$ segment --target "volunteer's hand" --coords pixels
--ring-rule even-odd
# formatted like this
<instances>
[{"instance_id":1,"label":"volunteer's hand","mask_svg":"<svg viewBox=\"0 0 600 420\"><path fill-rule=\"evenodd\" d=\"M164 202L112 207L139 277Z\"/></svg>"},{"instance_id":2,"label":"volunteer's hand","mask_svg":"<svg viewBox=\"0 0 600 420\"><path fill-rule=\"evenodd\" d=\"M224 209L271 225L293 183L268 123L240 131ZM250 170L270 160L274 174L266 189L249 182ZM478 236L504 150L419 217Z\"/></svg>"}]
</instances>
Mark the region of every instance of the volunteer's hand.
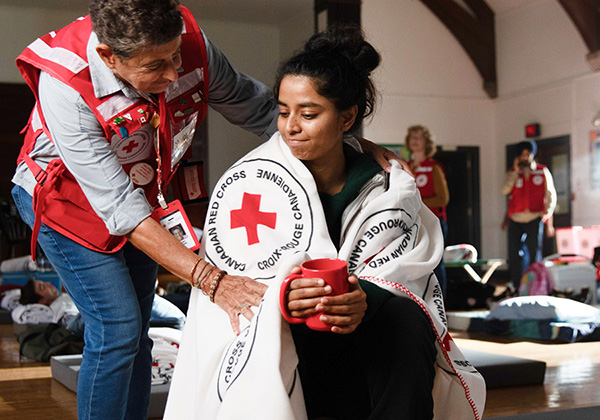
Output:
<instances>
[{"instance_id":1,"label":"volunteer's hand","mask_svg":"<svg viewBox=\"0 0 600 420\"><path fill-rule=\"evenodd\" d=\"M414 176L407 162L401 159L392 151L363 138L357 138L365 154L366 154L373 158L385 171L389 173L391 169L391 165L388 160L395 160L400 163L403 169L412 176Z\"/></svg>"},{"instance_id":2,"label":"volunteer's hand","mask_svg":"<svg viewBox=\"0 0 600 420\"><path fill-rule=\"evenodd\" d=\"M220 307L228 314L233 331L238 336L240 332L239 321L240 314L250 321L253 317L254 313L251 308L253 306L259 306L267 289L266 285L248 277L231 275L225 275L218 286L214 299L215 303ZM210 285L210 278L204 289L207 292Z\"/></svg>"},{"instance_id":3,"label":"volunteer's hand","mask_svg":"<svg viewBox=\"0 0 600 420\"><path fill-rule=\"evenodd\" d=\"M520 172L519 162L519 158L517 157L515 157L513 161L513 170L517 172Z\"/></svg>"}]
</instances>

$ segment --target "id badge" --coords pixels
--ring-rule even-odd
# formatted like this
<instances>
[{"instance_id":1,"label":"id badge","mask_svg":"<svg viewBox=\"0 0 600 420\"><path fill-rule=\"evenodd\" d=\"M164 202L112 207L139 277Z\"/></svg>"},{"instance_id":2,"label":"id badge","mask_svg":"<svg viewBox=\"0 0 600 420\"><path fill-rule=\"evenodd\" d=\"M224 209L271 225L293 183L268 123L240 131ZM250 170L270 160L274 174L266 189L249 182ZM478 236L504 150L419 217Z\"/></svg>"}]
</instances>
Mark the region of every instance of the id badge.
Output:
<instances>
[{"instance_id":1,"label":"id badge","mask_svg":"<svg viewBox=\"0 0 600 420\"><path fill-rule=\"evenodd\" d=\"M168 204L167 208L164 209L160 206L152 212L152 217L157 221L183 244L191 250L194 251L200 248L200 244L189 220L179 200L174 200Z\"/></svg>"},{"instance_id":2,"label":"id badge","mask_svg":"<svg viewBox=\"0 0 600 420\"><path fill-rule=\"evenodd\" d=\"M194 114L175 125L183 126L177 134L173 136L172 151L171 170L173 170L177 164L183 157L193 140L199 113L195 112ZM177 130L178 127L173 126L173 131Z\"/></svg>"}]
</instances>

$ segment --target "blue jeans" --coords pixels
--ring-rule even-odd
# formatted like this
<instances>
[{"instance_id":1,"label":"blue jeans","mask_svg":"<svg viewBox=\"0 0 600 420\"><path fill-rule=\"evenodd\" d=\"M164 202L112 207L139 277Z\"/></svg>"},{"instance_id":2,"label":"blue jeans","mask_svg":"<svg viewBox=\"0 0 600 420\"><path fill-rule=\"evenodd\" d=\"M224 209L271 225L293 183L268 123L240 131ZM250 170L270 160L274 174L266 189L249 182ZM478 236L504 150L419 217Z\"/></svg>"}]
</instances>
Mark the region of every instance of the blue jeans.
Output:
<instances>
[{"instance_id":1,"label":"blue jeans","mask_svg":"<svg viewBox=\"0 0 600 420\"><path fill-rule=\"evenodd\" d=\"M517 223L510 219L508 230L509 244L508 242L509 254L509 262L510 278L516 290L519 290L522 275L530 264L542 261L542 251L544 224L541 218L537 218L529 223Z\"/></svg>"},{"instance_id":2,"label":"blue jeans","mask_svg":"<svg viewBox=\"0 0 600 420\"><path fill-rule=\"evenodd\" d=\"M83 247L42 223L38 242L60 277L63 285L82 315L86 326L84 335L85 345L78 381L77 402L79 419L117 420L122 419L147 419L151 380L151 355L152 341L148 336L149 321L153 300L158 265L143 253L128 243L120 251L113 253L99 253ZM15 186L11 192L23 220L31 227L34 221L31 196L19 186Z\"/></svg>"}]
</instances>

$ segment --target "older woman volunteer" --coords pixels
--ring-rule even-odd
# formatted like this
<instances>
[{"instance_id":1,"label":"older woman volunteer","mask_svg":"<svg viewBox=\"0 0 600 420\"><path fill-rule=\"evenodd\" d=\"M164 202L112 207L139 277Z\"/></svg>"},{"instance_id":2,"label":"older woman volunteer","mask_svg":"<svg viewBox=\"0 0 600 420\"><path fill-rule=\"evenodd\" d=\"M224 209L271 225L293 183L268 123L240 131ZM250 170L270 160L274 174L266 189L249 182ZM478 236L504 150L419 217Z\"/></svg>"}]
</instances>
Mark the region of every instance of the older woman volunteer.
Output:
<instances>
[{"instance_id":1,"label":"older woman volunteer","mask_svg":"<svg viewBox=\"0 0 600 420\"><path fill-rule=\"evenodd\" d=\"M166 230L179 225L186 228L186 218L179 203L167 203L164 194L210 104L228 120L266 139L275 131L276 104L271 91L266 86L235 70L221 52L206 39L189 10L180 6L176 0L91 0L89 15L34 41L17 59L18 67L37 99L31 116L14 178L13 196L24 220L33 228L33 235L45 252L85 320L85 350L78 381L78 411L80 419L146 418L150 390L151 344L147 332L158 263L193 285L204 279L221 285L211 298L233 315L241 302L258 305L266 286L248 279L239 287L241 279L208 265L192 251L198 242L189 241L190 250Z\"/></svg>"},{"instance_id":2,"label":"older woman volunteer","mask_svg":"<svg viewBox=\"0 0 600 420\"><path fill-rule=\"evenodd\" d=\"M422 204L413 178L395 163L389 175L363 153L351 134L373 110L375 91L369 74L379 65L380 56L355 27L340 27L313 36L302 51L281 66L275 90L279 105L278 134L234 164L221 178L212 197L204 229L203 246L205 259L234 273L249 276L269 286L250 324L242 318L242 332L237 336L237 321L209 301L216 282L205 281L193 293L164 419L289 419L316 418L371 419L392 418L415 419L481 419L485 393L484 381L457 349L448 334L440 286L432 272L442 253L442 236L437 218ZM290 327L281 317L278 292L283 279L297 263L320 257L344 259L351 273L349 292L334 296L321 279L292 279L283 310L300 319L322 312L320 320L330 325L329 331L314 331L302 324ZM245 301L238 309L238 315L251 310Z\"/></svg>"},{"instance_id":3,"label":"older woman volunteer","mask_svg":"<svg viewBox=\"0 0 600 420\"><path fill-rule=\"evenodd\" d=\"M449 192L444 169L441 163L432 158L436 152L435 143L432 135L429 129L422 125L413 125L408 128L405 140L406 148L410 151L411 157L409 163L411 171L415 174L416 182L418 188L422 199L425 204L439 218L444 240L444 246L446 241L448 228L446 208L449 202ZM442 259L434 271L441 286L444 296L446 295L447 281L446 273Z\"/></svg>"}]
</instances>

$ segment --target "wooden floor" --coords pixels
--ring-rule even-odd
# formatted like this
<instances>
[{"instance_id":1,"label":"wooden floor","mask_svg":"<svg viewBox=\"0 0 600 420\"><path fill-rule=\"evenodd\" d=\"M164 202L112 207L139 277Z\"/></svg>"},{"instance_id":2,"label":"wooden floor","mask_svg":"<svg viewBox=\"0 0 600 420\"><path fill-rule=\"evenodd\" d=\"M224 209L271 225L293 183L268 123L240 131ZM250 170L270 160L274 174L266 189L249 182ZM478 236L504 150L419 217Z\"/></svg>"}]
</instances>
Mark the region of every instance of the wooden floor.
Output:
<instances>
[{"instance_id":1,"label":"wooden floor","mask_svg":"<svg viewBox=\"0 0 600 420\"><path fill-rule=\"evenodd\" d=\"M502 388L488 390L484 418L529 413L542 412L600 405L600 342L561 344L512 340L508 338L495 338L495 341L487 341L493 338L486 334L471 334L455 332L452 336L459 347L487 352L546 361L547 365L544 384L537 386L529 386Z\"/></svg>"},{"instance_id":2,"label":"wooden floor","mask_svg":"<svg viewBox=\"0 0 600 420\"><path fill-rule=\"evenodd\" d=\"M49 363L45 363L19 360L19 348L13 330L13 325L1 324L0 329L0 419L7 420L66 420L77 419L76 398L75 394L53 379Z\"/></svg>"},{"instance_id":3,"label":"wooden floor","mask_svg":"<svg viewBox=\"0 0 600 420\"><path fill-rule=\"evenodd\" d=\"M567 344L548 344L510 340L505 338L497 338L491 341L492 337L485 335L469 335L465 333L456 333L452 335L460 347L483 351L542 360L547 362L545 385L494 389L488 391L484 418L533 412L541 412L587 406L600 405L600 342ZM73 420L77 419L75 394L51 378L50 364L27 361L20 361L18 355L18 345L14 336L12 325L0 325L0 420Z\"/></svg>"}]
</instances>

